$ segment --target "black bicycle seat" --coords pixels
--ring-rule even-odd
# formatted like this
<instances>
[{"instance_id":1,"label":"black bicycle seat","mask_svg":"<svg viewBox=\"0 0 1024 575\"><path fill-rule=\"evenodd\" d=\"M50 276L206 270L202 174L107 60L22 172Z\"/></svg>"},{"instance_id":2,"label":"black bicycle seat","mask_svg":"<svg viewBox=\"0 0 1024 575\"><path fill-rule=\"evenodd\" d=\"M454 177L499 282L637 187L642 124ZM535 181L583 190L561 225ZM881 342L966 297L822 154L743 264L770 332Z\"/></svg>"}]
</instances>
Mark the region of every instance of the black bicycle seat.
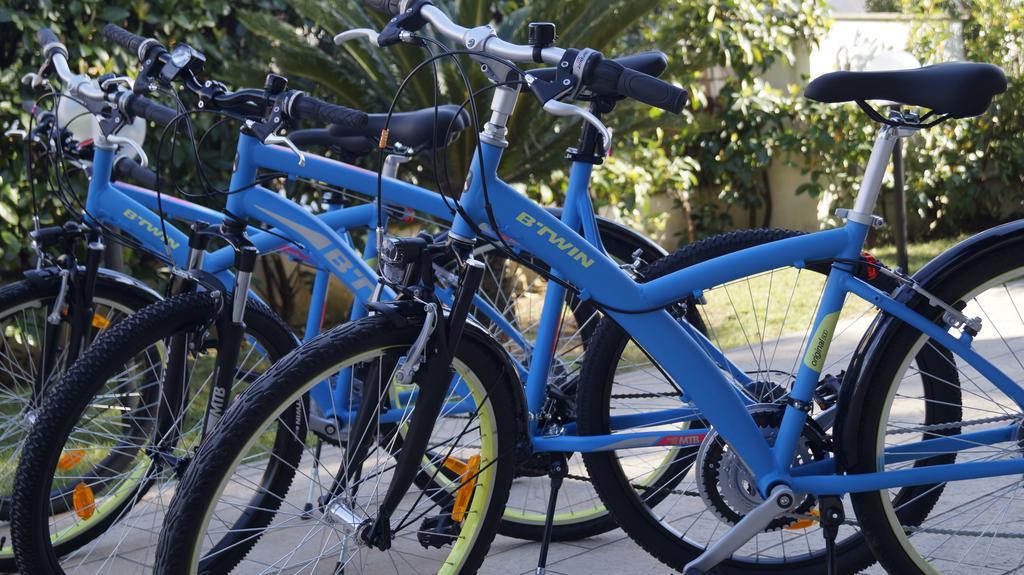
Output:
<instances>
[{"instance_id":1,"label":"black bicycle seat","mask_svg":"<svg viewBox=\"0 0 1024 575\"><path fill-rule=\"evenodd\" d=\"M986 111L995 95L1005 92L1008 83L1002 69L992 64L968 62L950 62L914 69L887 71L842 71L825 74L812 81L805 90L805 96L813 100L825 103L876 100L886 100L929 109L938 114L947 114L955 119L981 115Z\"/></svg>"},{"instance_id":2,"label":"black bicycle seat","mask_svg":"<svg viewBox=\"0 0 1024 575\"><path fill-rule=\"evenodd\" d=\"M443 148L455 140L458 136L469 124L469 114L458 106L448 104L419 110L392 114L388 131L388 144L398 142L418 152L433 148ZM333 125L325 130L302 130L303 134L293 131L292 140L297 145L301 145L295 138L296 133L308 145L329 145L341 147L347 152L357 155L362 155L377 147L381 133L387 120L387 114L368 114L368 121L364 128L357 129ZM305 134L305 132L316 132L316 134ZM331 141L325 141L324 137L329 137Z\"/></svg>"}]
</instances>

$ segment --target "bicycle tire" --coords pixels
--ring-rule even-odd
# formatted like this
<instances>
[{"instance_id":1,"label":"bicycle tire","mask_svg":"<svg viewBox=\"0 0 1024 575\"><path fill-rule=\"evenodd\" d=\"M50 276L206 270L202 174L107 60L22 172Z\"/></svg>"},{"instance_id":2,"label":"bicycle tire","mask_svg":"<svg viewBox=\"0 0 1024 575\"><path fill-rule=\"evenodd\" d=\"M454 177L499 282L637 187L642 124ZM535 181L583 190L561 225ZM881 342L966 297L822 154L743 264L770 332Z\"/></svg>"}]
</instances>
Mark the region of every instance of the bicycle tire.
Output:
<instances>
[{"instance_id":1,"label":"bicycle tire","mask_svg":"<svg viewBox=\"0 0 1024 575\"><path fill-rule=\"evenodd\" d=\"M148 474L129 478L124 491L114 490L112 506L85 526L71 530L71 536L54 544L51 538L49 511L55 473L65 446L81 416L117 370L138 355L177 333L209 323L221 309L223 299L208 292L182 294L146 307L114 326L94 342L45 397L39 410L36 424L26 441L25 455L16 475L12 530L20 573L65 574L61 559L98 539L143 498L154 482ZM264 305L251 299L247 303L246 317L247 333L273 358L281 357L296 346L296 341L281 319Z\"/></svg>"},{"instance_id":2,"label":"bicycle tire","mask_svg":"<svg viewBox=\"0 0 1024 575\"><path fill-rule=\"evenodd\" d=\"M212 436L203 445L185 476L168 514L159 548L156 573L178 574L206 570L201 538L216 508L220 496L253 439L252 434L277 418L283 406L289 405L328 375L351 363L368 361L370 355L409 348L421 330L419 325L396 327L388 320L378 315L332 328L305 344L277 364L230 409ZM509 363L494 351L493 344L483 344L489 338L471 324L464 333L455 361L467 365L485 389L494 436L500 445L512 447L521 424L515 420L521 412L521 400L517 400L515 386L521 386ZM469 507L477 514L473 533L458 535L471 540L457 558L441 566L451 572L474 573L483 560L494 536L513 476L514 456L495 458L489 480L491 497L479 502L482 508ZM258 560L267 563L260 551Z\"/></svg>"}]
</instances>

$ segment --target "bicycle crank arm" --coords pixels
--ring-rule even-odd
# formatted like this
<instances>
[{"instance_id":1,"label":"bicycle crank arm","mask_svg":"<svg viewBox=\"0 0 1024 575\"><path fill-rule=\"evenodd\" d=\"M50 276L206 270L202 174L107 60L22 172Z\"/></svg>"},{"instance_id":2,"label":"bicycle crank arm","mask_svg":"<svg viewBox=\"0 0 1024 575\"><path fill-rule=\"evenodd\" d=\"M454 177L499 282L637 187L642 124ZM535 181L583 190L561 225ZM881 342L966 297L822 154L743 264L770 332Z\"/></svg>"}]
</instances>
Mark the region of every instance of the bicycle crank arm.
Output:
<instances>
[{"instance_id":1,"label":"bicycle crank arm","mask_svg":"<svg viewBox=\"0 0 1024 575\"><path fill-rule=\"evenodd\" d=\"M792 508L795 502L795 498L792 492L788 487L779 485L772 490L769 497L741 519L720 539L707 549L698 557L686 565L683 571L683 575L704 575L731 555L756 535L761 532L776 518L784 514Z\"/></svg>"}]
</instances>

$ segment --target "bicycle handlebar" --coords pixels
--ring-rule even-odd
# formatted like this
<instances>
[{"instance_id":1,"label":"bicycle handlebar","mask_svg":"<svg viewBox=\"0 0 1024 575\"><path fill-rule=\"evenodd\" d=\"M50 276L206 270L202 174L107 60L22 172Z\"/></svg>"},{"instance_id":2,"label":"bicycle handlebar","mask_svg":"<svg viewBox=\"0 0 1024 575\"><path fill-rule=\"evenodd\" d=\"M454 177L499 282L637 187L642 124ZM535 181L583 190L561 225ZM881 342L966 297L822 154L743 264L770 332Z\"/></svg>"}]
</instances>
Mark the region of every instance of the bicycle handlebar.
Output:
<instances>
[{"instance_id":1,"label":"bicycle handlebar","mask_svg":"<svg viewBox=\"0 0 1024 575\"><path fill-rule=\"evenodd\" d=\"M54 69L63 82L68 84L72 95L88 99L100 101L106 99L106 94L86 76L73 73L68 64L68 53L67 49L53 32L46 27L37 31L36 37L45 58L53 63Z\"/></svg>"},{"instance_id":2,"label":"bicycle handlebar","mask_svg":"<svg viewBox=\"0 0 1024 575\"><path fill-rule=\"evenodd\" d=\"M166 48L158 41L152 38L146 38L132 33L114 24L107 24L103 30L104 36L111 41L121 46L127 50L137 55L140 61L145 61L151 50L158 49L159 51L166 52Z\"/></svg>"},{"instance_id":3,"label":"bicycle handlebar","mask_svg":"<svg viewBox=\"0 0 1024 575\"><path fill-rule=\"evenodd\" d=\"M140 117L153 122L160 126L165 127L171 124L179 115L177 111L173 109L159 104L140 95L132 95L127 98L125 105L125 111L129 114L135 117ZM177 129L184 130L183 122Z\"/></svg>"},{"instance_id":4,"label":"bicycle handlebar","mask_svg":"<svg viewBox=\"0 0 1024 575\"><path fill-rule=\"evenodd\" d=\"M614 60L602 59L584 77L585 84L597 93L616 93L660 109L678 114L683 110L688 98L686 90L644 73L623 66Z\"/></svg>"},{"instance_id":5,"label":"bicycle handlebar","mask_svg":"<svg viewBox=\"0 0 1024 575\"><path fill-rule=\"evenodd\" d=\"M367 125L368 117L364 112L333 104L299 93L290 104L288 112L294 119L323 124L331 124L354 128L362 128Z\"/></svg>"},{"instance_id":6,"label":"bicycle handlebar","mask_svg":"<svg viewBox=\"0 0 1024 575\"><path fill-rule=\"evenodd\" d=\"M142 186L151 189L156 189L157 185L157 177L155 172L141 165L133 159L126 156L119 156L115 162L113 171L117 179L130 179Z\"/></svg>"},{"instance_id":7,"label":"bicycle handlebar","mask_svg":"<svg viewBox=\"0 0 1024 575\"><path fill-rule=\"evenodd\" d=\"M588 87L599 93L615 93L673 113L681 112L688 98L686 90L654 77L622 66L611 60L601 60L587 72L581 80ZM430 4L423 4L420 8L420 16L433 27L437 33L470 49L515 62L531 63L536 61L534 46L514 44L497 37L489 27L469 29L455 23L441 10ZM405 9L410 0L363 0L365 5L394 17ZM551 46L539 50L540 59L551 65L557 65L565 55L564 49Z\"/></svg>"}]
</instances>

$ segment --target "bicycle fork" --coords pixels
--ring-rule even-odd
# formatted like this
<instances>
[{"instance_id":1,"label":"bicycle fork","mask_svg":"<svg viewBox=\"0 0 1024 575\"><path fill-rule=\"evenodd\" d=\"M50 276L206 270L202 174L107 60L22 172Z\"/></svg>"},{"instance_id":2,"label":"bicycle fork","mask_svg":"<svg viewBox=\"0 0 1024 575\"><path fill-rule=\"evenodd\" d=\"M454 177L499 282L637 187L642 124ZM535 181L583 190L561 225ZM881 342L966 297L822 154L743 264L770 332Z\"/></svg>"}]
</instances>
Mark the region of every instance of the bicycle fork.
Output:
<instances>
[{"instance_id":1,"label":"bicycle fork","mask_svg":"<svg viewBox=\"0 0 1024 575\"><path fill-rule=\"evenodd\" d=\"M377 515L361 529L360 538L368 545L383 550L390 548L392 536L391 525L392 515L420 472L434 425L443 407L454 373L452 361L462 335L472 299L479 287L483 277L484 265L475 259L467 259L464 274L460 283L447 322L440 318L429 338L426 350L426 359L413 376L413 380L419 389L412 417L404 437L401 451L396 458L394 473L386 494L379 507ZM378 397L369 397L365 393L362 402L377 401Z\"/></svg>"}]
</instances>

